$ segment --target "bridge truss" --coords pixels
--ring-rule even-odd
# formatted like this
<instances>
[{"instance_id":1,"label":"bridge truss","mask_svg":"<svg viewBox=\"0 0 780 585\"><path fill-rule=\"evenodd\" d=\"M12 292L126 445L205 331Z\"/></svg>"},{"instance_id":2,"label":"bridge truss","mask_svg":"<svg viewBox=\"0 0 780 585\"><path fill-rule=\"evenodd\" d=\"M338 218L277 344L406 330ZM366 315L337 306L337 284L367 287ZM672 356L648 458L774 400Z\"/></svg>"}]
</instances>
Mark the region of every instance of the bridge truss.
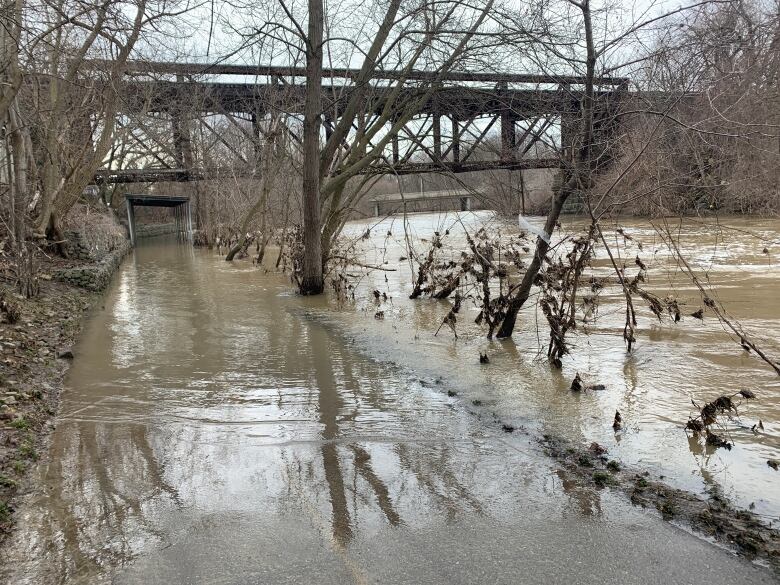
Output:
<instances>
[{"instance_id":1,"label":"bridge truss","mask_svg":"<svg viewBox=\"0 0 780 585\"><path fill-rule=\"evenodd\" d=\"M120 90L122 103L121 122L137 152L134 160L115 160L95 174L96 183L145 183L212 179L227 176L253 176L259 159L264 120L273 115L283 115L291 149L300 147L300 130L305 93L305 72L302 68L158 63L133 63ZM501 169L564 168L570 158L575 127L578 121L584 79L579 77L517 74L451 73L437 83L409 122L391 137L381 156L362 172L371 174L456 173ZM389 71L374 76L361 104L363 120L369 125L386 111L388 104L397 108L416 101L430 89L433 73L412 71L396 96L397 74ZM358 70L332 69L324 71L323 128L325 138L329 137L350 100ZM599 78L596 99L596 133L604 144L616 128L616 115L627 93L627 81L621 78ZM202 143L227 149L235 154L238 165L208 165L208 152L193 152L192 134L197 131ZM249 150L226 139L218 123L239 131L246 139Z\"/></svg>"}]
</instances>

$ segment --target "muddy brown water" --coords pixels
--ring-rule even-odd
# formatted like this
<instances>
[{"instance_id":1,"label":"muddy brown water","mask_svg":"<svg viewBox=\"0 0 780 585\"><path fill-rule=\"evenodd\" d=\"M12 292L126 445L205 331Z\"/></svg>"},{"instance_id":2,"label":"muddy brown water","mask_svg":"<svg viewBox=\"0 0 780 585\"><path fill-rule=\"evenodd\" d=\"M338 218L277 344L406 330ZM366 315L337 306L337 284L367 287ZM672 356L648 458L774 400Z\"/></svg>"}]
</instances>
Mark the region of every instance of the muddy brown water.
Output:
<instances>
[{"instance_id":1,"label":"muddy brown water","mask_svg":"<svg viewBox=\"0 0 780 585\"><path fill-rule=\"evenodd\" d=\"M570 337L572 350L560 372L551 369L543 355L549 338L543 314L533 304L521 313L513 342L485 341L484 330L472 324L478 311L467 301L458 322L458 342L444 327L436 338L429 333L436 330L451 305L440 301L409 302L412 274L407 262L400 262L399 272L372 275L362 288L386 290L393 299L379 308L385 312L384 335L376 335L366 326L366 345L388 347L384 340L391 334L398 349L393 359L455 380L466 397L480 400L505 419L583 442L599 441L620 459L652 470L675 486L701 493L716 487L741 506L753 508L768 521L780 521L780 475L766 464L768 459L780 459L780 377L762 361L742 349L711 311L701 321L689 315L704 306L698 290L688 279L658 233L668 230L677 238L681 252L712 295L771 358L780 363L780 220L737 217L709 217L647 221L628 219L605 223L605 234L630 277L636 273L635 259L638 254L648 268L647 288L662 297L672 295L681 304L682 322L656 319L641 299L634 300L638 311L637 346L629 355L622 338L626 306L621 290L609 287L601 293L597 315ZM402 218L389 218L372 225L368 257L375 263L407 256L405 234L421 248L434 230L446 235L441 257L457 259L464 247L463 229L473 233L480 227L507 235L520 232L516 225L495 219L489 211L469 214L409 215L405 231ZM723 435L734 444L731 451L710 448L680 431L693 410L691 399L700 404L742 389L753 390L759 399L743 405L737 418L726 422ZM576 395L567 390L578 371L588 384L605 384L607 390ZM587 228L583 220L569 217L553 239L556 243ZM615 277L608 258L603 250L597 250L591 275ZM625 431L615 435L611 425L616 409L625 419ZM481 368L475 366L480 351L490 353L491 364ZM349 233L356 239L366 230L364 224L353 224ZM764 430L756 433L750 429L761 420ZM628 242L615 231L618 227L632 238ZM530 218L531 223L541 228L542 218ZM373 314L371 305L363 305L365 313Z\"/></svg>"},{"instance_id":2,"label":"muddy brown water","mask_svg":"<svg viewBox=\"0 0 780 585\"><path fill-rule=\"evenodd\" d=\"M695 491L716 483L770 517L780 509L775 480L763 460L777 453L779 407L776 377L756 360L737 351L710 318L674 326L641 321L638 350L629 357L621 343L618 301L606 295L592 334L579 338L561 374L554 374L539 357L534 311L525 313L515 342L487 342L464 312L457 343L448 332L432 335L447 310L447 302L409 301L410 271L398 258L406 253L402 220L350 224L346 235L358 237L370 226L371 238L362 241L368 262L387 260L394 272L374 272L361 280L355 302L340 306L333 298L302 299L293 294L286 278L164 240L145 241L123 265L103 303L90 318L76 350L51 445L34 474L42 489L31 493L21 506L18 528L0 572L6 583L521 583L772 582L770 574L627 503L621 496L582 485L542 454L532 433L553 431L579 441L604 443L614 457L641 464ZM776 292L780 273L746 234L730 233L728 247L692 230L691 248L721 282L720 297L745 326L770 341L777 337L780 314ZM760 399L743 412L744 425L761 416L766 432L755 436L746 428L734 430L734 450L712 453L690 444L680 429L689 396L708 397L740 386L753 388ZM428 239L434 229L451 229L453 254L459 246L458 226L494 225L489 213L411 216L407 230L412 238ZM566 389L576 370L608 389L575 397ZM625 414L627 431L615 437L609 424L615 407ZM749 223L769 239L780 237L780 223ZM531 429L531 435L502 432L500 420ZM668 259L658 252L655 267L671 279ZM480 367L477 351L489 351L492 363ZM376 288L390 297L376 305L370 292ZM652 236L637 229L647 251ZM673 281L681 297L692 292Z\"/></svg>"}]
</instances>

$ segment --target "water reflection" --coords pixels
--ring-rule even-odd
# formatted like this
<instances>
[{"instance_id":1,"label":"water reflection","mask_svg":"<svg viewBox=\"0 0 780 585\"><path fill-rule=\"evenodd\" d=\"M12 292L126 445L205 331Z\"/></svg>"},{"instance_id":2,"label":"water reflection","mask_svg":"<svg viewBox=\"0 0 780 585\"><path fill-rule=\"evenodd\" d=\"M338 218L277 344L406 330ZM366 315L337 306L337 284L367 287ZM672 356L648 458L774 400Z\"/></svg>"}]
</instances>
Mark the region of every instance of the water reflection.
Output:
<instances>
[{"instance_id":1,"label":"water reflection","mask_svg":"<svg viewBox=\"0 0 780 585\"><path fill-rule=\"evenodd\" d=\"M258 526L281 521L326 532L330 546L344 554L355 540L382 529L456 522L472 517L512 515L512 510L544 505L546 514L562 513L567 501L550 502L545 478L549 464L508 444L496 427L489 431L443 392L432 392L400 370L367 359L322 316L323 300L311 299L305 307L280 277L264 277L244 265L231 266L204 253L194 255L177 246L140 247L84 333L63 399L62 412L45 466L40 472L47 491L30 508L20 527L12 583L95 582L150 551L167 551L190 526L225 525L224 518L245 517Z\"/></svg>"}]
</instances>

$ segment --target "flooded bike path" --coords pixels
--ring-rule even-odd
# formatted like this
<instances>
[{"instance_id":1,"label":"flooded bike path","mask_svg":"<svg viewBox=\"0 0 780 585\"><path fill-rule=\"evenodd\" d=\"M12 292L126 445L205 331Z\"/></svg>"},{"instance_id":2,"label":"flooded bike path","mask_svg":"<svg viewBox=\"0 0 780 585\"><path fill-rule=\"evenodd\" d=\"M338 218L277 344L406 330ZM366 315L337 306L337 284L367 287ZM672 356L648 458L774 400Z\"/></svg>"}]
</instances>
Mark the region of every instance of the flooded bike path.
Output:
<instances>
[{"instance_id":1,"label":"flooded bike path","mask_svg":"<svg viewBox=\"0 0 780 585\"><path fill-rule=\"evenodd\" d=\"M621 496L580 484L546 458L526 435L504 433L494 421L475 415L461 400L401 369L369 358L332 320L321 318L328 308L324 300L297 298L283 278L173 244L141 245L122 267L114 285L89 322L78 345L49 450L36 472L44 489L26 500L0 579L10 584L87 583L243 584L252 583L522 583L773 582L771 574L629 505Z\"/></svg>"}]
</instances>

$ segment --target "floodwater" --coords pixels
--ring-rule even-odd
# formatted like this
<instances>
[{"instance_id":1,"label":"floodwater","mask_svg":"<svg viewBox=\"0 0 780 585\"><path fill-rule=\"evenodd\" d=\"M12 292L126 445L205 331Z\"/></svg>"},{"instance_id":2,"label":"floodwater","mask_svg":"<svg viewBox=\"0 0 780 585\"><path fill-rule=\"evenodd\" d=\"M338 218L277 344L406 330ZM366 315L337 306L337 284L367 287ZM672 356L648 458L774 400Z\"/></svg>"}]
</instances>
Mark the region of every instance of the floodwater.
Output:
<instances>
[{"instance_id":1,"label":"floodwater","mask_svg":"<svg viewBox=\"0 0 780 585\"><path fill-rule=\"evenodd\" d=\"M396 261L405 249L403 223L386 219L365 241L367 262L385 257L396 272L374 272L362 279L354 303L340 305L332 298L303 299L293 294L285 278L241 262L229 264L216 255L157 239L140 245L122 267L102 306L95 310L75 351L50 449L35 472L44 489L27 497L0 579L12 584L85 583L147 584L350 583L521 583L774 582L770 574L630 504L620 495L581 484L541 453L532 435L503 433L499 421L559 432L577 440L604 442L612 455L672 474L691 486L717 481L727 489L741 473L747 489L771 485L759 459L777 451L778 407L775 377L713 333L711 319L674 326L642 324L637 352L627 357L616 329L619 317L606 298L591 336L579 338L559 377L540 359L531 309L515 342L486 342L464 313L457 342L447 330L434 335L448 302L407 300L411 274ZM739 384L754 388L760 399L742 414L745 419L763 416L764 435L734 431L735 449L725 454L693 451L680 427L688 394L703 398ZM779 274L758 255L754 265L733 265L732 288L720 293L741 303L732 313L763 336L777 335L779 311L770 296ZM575 370L608 386L602 393L573 396L565 389ZM453 216L413 216L410 237L426 239ZM620 438L611 433L611 410L624 411L628 429ZM462 217L468 229L493 220L485 213ZM765 491L757 506L776 507L778 494ZM377 307L370 292L377 288L391 297ZM492 356L488 366L478 364L479 348ZM765 312L760 309L761 285L768 287ZM360 235L367 224L355 223L347 234ZM712 264L726 265L730 251Z\"/></svg>"},{"instance_id":2,"label":"floodwater","mask_svg":"<svg viewBox=\"0 0 780 585\"><path fill-rule=\"evenodd\" d=\"M452 305L449 301L408 300L413 276L408 263L396 260L408 256L406 240L424 251L433 231L446 234L438 259L457 259L466 246L462 232L486 227L490 233L518 234L518 227L497 219L489 211L465 214L409 215L406 227L399 216L370 225L372 240L363 244L369 263L389 262L398 272L369 274L357 295L358 300L371 297L364 289L386 291L391 299L377 308L385 314L385 321L358 325L365 346L378 355L393 349L392 360L449 380L468 400L479 399L494 413L511 422L569 438L586 445L596 440L622 461L652 471L674 486L703 494L716 488L739 506L752 508L768 522L780 521L780 475L766 464L768 459L780 459L780 377L764 362L745 350L709 309L701 321L690 314L705 307L700 293L664 243L659 233L672 233L680 251L711 296L767 355L780 364L780 220L734 217L657 220L626 219L604 224L605 236L630 279L639 271L634 259L639 255L647 268L646 288L662 298L670 295L679 301L683 320L659 322L642 299L634 298L638 319L635 348L629 355L622 337L625 320L625 299L619 287L607 287L600 293L597 312L570 337L572 353L564 358L562 372L551 368L545 356L549 335L544 315L531 300L522 312L512 341L486 341L484 329L473 324L479 310L468 300L458 316L458 341L444 326L438 336L433 336ZM753 391L758 399L745 404L717 431L734 444L731 450L709 448L681 429L694 411L691 399L701 405L722 395L733 395L743 388ZM552 239L555 245L587 230L584 220L568 218ZM614 277L614 269L601 247L585 276ZM578 394L568 391L577 372L589 384L604 384L607 390ZM347 234L359 241L367 227L362 222L351 224ZM624 431L615 435L611 426L616 409L624 419ZM478 363L479 352L488 352L492 363L481 368ZM376 313L370 303L358 303L370 317ZM531 224L542 228L543 218L530 218ZM761 420L764 430L750 430ZM620 228L630 239L616 233Z\"/></svg>"}]
</instances>

